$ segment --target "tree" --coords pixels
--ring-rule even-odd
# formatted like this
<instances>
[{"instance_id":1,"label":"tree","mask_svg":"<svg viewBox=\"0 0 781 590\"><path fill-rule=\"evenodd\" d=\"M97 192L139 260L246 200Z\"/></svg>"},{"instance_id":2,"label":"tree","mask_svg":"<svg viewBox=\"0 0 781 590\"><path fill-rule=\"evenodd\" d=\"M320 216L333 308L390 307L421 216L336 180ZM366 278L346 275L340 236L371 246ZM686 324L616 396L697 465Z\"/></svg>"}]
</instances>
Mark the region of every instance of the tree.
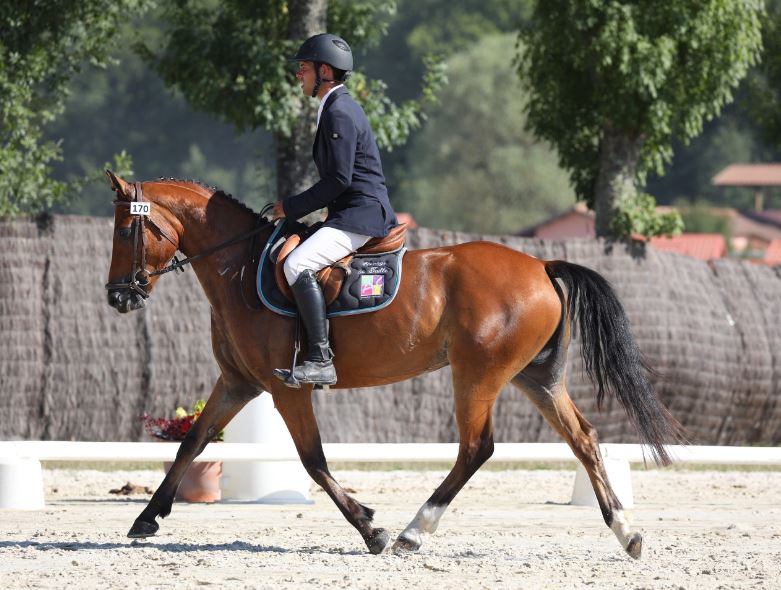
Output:
<instances>
[{"instance_id":1,"label":"tree","mask_svg":"<svg viewBox=\"0 0 781 590\"><path fill-rule=\"evenodd\" d=\"M425 75L425 63L432 56L444 61L457 53L470 49L486 36L502 33L514 33L526 23L531 13L533 0L461 0L455 3L451 0L398 0L398 9L389 21L387 33L376 45L369 46L362 61L366 66L366 73L371 76L394 82L387 92L394 101L402 101L414 98L420 91L420 81ZM408 156L407 144L382 155L386 176L394 207L410 207L396 201L401 194L397 187L401 187L409 169L414 163ZM509 58L515 54L511 49ZM491 92L490 88L480 92Z\"/></svg>"},{"instance_id":2,"label":"tree","mask_svg":"<svg viewBox=\"0 0 781 590\"><path fill-rule=\"evenodd\" d=\"M753 189L740 187L717 187L712 184L713 177L730 164L743 162L762 161L764 150L760 141L758 130L738 114L742 105L735 105L739 108L728 107L722 116L706 124L703 133L686 145L678 141L673 142L674 155L671 165L666 168L663 176L649 174L648 191L656 197L660 204L672 204L675 200L679 203L687 201L691 204L701 200L720 205L741 208L754 207ZM682 209L676 205L684 220L687 231L695 231L690 224L691 215L686 215Z\"/></svg>"},{"instance_id":3,"label":"tree","mask_svg":"<svg viewBox=\"0 0 781 590\"><path fill-rule=\"evenodd\" d=\"M303 98L287 58L294 54L299 44L310 35L327 30L345 37L354 48L373 42L384 32L383 17L395 9L393 0L276 0L272 2L247 3L240 0L181 0L169 4L163 13L170 30L160 47L142 47L143 51L167 84L178 89L196 109L215 114L241 131L261 128L273 133L276 149L277 190L280 198L298 192L313 183L316 178L310 155L315 119L316 103ZM421 103L411 100L397 106L385 96L385 85L357 73L349 80L353 96L363 104L382 148L405 142L411 130L419 126ZM423 96L430 100L441 78L441 71L433 65L428 73Z\"/></svg>"},{"instance_id":4,"label":"tree","mask_svg":"<svg viewBox=\"0 0 781 590\"><path fill-rule=\"evenodd\" d=\"M165 176L199 179L235 195L257 210L275 197L271 138L265 133L246 133L237 137L232 125L220 122L213 116L193 111L180 93L169 91L155 72L133 51L131 45L137 38L152 39L161 36L162 24L154 11L150 11L129 30L122 31L111 63L104 68L89 66L72 80L62 116L46 127L46 137L62 138L62 161L53 165L52 176L63 181L84 175L98 168L108 155L124 149L133 155L133 176L137 179L149 179ZM52 211L96 215L113 215L113 208L102 169L99 180L75 192L69 190L62 203L53 207Z\"/></svg>"},{"instance_id":5,"label":"tree","mask_svg":"<svg viewBox=\"0 0 781 590\"><path fill-rule=\"evenodd\" d=\"M594 0L587 2L540 1L535 8L532 27L520 33L527 49L519 61L519 72L532 89L527 108L530 128L557 147L562 165L569 171L576 194L595 210L598 236L633 231L622 223L619 228L612 222L624 211L637 210L637 187L643 185L648 171L662 172L663 164L671 159L674 136L687 143L702 131L703 121L716 117L749 67L757 61L761 50L760 19L764 10L760 0L671 0L667 2L631 2L627 0ZM640 217L653 214L648 200L643 198ZM647 223L666 232L670 224Z\"/></svg>"},{"instance_id":6,"label":"tree","mask_svg":"<svg viewBox=\"0 0 781 590\"><path fill-rule=\"evenodd\" d=\"M447 61L449 84L447 100L429 112L427 124L411 141L407 150L407 161L399 190L392 195L397 208L410 210L418 221L425 226L488 233L514 233L570 206L574 201L574 194L569 186L566 173L558 166L555 152L544 142L537 141L526 129L522 102L526 91L515 76L511 58L515 47L515 34L489 35Z\"/></svg>"},{"instance_id":7,"label":"tree","mask_svg":"<svg viewBox=\"0 0 781 590\"><path fill-rule=\"evenodd\" d=\"M43 139L43 127L61 113L71 77L86 63L106 64L107 52L121 23L131 14L137 14L147 6L147 0L37 0L33 2L0 2L0 121L0 216L41 211L63 198L66 188L65 183L53 180L50 175L51 163L61 158L60 141Z\"/></svg>"},{"instance_id":8,"label":"tree","mask_svg":"<svg viewBox=\"0 0 781 590\"><path fill-rule=\"evenodd\" d=\"M777 150L781 147L781 2L775 1L768 3L768 18L763 22L762 35L764 48L762 63L751 72L748 81L749 98L746 109L750 117L761 130L762 139Z\"/></svg>"},{"instance_id":9,"label":"tree","mask_svg":"<svg viewBox=\"0 0 781 590\"><path fill-rule=\"evenodd\" d=\"M469 49L484 37L493 34L516 32L530 17L533 0L461 0L457 3L450 0L398 0L398 9L388 23L387 34L374 46L369 47L366 53L366 70L372 74L383 79L395 81L390 95L396 100L412 99L418 91L418 83L424 73L422 67L427 56L435 55L445 59L455 54Z\"/></svg>"},{"instance_id":10,"label":"tree","mask_svg":"<svg viewBox=\"0 0 781 590\"><path fill-rule=\"evenodd\" d=\"M729 209L722 209L714 208L711 202L703 201L697 201L693 202L686 200L676 202L676 205L679 209L687 229L693 233L719 233L723 235L729 248L731 248L732 230L732 222L727 212Z\"/></svg>"},{"instance_id":11,"label":"tree","mask_svg":"<svg viewBox=\"0 0 781 590\"><path fill-rule=\"evenodd\" d=\"M762 21L763 52L761 61L751 68L735 93L735 102L725 107L720 117L705 124L703 133L686 145L678 141L674 142L673 149L675 154L672 163L662 176L649 175L648 189L660 202L669 203L682 197L692 203L702 198L710 203L740 208L753 208L755 196L752 187L714 187L711 179L726 166L733 163L778 161L781 151L781 0L771 0L766 3L768 14ZM766 207L781 206L781 189L768 187L763 191ZM692 224L702 225L693 220L695 215L680 208L687 231L695 231ZM698 214L705 208L697 206L691 210Z\"/></svg>"}]
</instances>

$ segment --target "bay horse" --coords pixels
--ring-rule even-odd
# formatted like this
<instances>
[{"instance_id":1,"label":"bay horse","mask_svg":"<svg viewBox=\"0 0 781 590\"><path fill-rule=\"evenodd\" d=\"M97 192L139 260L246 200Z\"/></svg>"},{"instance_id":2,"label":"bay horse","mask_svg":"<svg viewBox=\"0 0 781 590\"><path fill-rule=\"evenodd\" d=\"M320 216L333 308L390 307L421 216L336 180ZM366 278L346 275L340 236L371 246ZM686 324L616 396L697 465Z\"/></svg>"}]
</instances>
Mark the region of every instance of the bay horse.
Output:
<instances>
[{"instance_id":1,"label":"bay horse","mask_svg":"<svg viewBox=\"0 0 781 590\"><path fill-rule=\"evenodd\" d=\"M509 381L522 391L566 442L589 474L604 520L629 556L640 558L643 536L631 529L606 474L594 429L573 403L564 384L571 323L579 324L585 368L595 384L599 403L605 394L616 396L658 464L671 463L664 444L676 436L677 424L658 399L649 381L649 371L634 340L625 311L608 282L593 270L563 261L543 261L497 244L477 242L407 252L399 291L392 305L373 313L331 319L331 340L339 380L335 388L359 388L395 383L449 365L452 370L456 416L460 442L455 466L394 542L394 551L415 551L421 547L423 534L434 532L446 508L493 451L492 407L500 391ZM269 239L273 225L228 195L195 182L170 179L131 184L107 170L116 198L113 249L108 278L108 303L122 313L141 308L176 250L193 259L192 266L211 306L212 346L221 373L202 413L177 450L176 461L127 534L132 538L152 537L159 528L156 518L169 516L177 487L191 462L249 400L268 390L289 431L305 469L360 533L371 554L381 553L391 541L387 530L374 526L374 511L352 498L329 473L312 404L311 385L291 390L272 375L272 368L289 366L296 321L263 308L254 310L245 305L241 269L250 256L250 240L242 239L254 230L262 244ZM148 217L130 215L131 204L140 200L152 206Z\"/></svg>"}]
</instances>

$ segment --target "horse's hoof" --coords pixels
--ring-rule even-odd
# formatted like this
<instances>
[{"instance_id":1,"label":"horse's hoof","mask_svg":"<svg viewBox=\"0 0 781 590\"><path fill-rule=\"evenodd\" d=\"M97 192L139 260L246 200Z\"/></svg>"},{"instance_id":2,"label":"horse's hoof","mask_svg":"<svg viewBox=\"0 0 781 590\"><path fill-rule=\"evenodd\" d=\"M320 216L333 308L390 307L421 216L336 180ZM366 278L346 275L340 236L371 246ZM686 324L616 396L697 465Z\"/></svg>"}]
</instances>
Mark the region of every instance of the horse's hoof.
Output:
<instances>
[{"instance_id":1,"label":"horse's hoof","mask_svg":"<svg viewBox=\"0 0 781 590\"><path fill-rule=\"evenodd\" d=\"M366 540L366 544L370 552L371 553L376 555L382 553L389 542L389 534L385 529L379 528L374 530L373 534Z\"/></svg>"},{"instance_id":2,"label":"horse's hoof","mask_svg":"<svg viewBox=\"0 0 781 590\"><path fill-rule=\"evenodd\" d=\"M127 535L130 538L144 538L152 536L156 533L160 526L154 521L150 522L137 519L134 523Z\"/></svg>"},{"instance_id":3,"label":"horse's hoof","mask_svg":"<svg viewBox=\"0 0 781 590\"><path fill-rule=\"evenodd\" d=\"M642 551L642 535L638 533L635 533L630 540L626 548L626 552L634 559L640 559Z\"/></svg>"},{"instance_id":4,"label":"horse's hoof","mask_svg":"<svg viewBox=\"0 0 781 590\"><path fill-rule=\"evenodd\" d=\"M419 534L412 534L405 531L401 533L395 542L392 548L393 552L397 553L408 552L415 552L419 550L422 544L422 541Z\"/></svg>"}]
</instances>

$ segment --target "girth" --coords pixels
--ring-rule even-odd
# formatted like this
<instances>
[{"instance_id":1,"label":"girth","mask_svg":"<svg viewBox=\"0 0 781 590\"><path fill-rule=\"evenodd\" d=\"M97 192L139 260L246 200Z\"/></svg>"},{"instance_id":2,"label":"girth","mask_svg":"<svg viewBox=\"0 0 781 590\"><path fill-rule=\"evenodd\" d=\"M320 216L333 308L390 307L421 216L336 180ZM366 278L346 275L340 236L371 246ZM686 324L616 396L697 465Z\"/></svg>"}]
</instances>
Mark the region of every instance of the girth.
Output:
<instances>
[{"instance_id":1,"label":"girth","mask_svg":"<svg viewBox=\"0 0 781 590\"><path fill-rule=\"evenodd\" d=\"M395 251L403 246L408 228L406 222L393 227L387 236L378 238L373 238L355 252L320 270L317 274L318 282L323 290L326 305L332 304L339 294L345 279L351 273L350 262L356 254L377 254ZM290 301L294 301L294 299L283 270L284 261L292 251L321 227L323 223L318 223L299 233L295 233L288 236L278 253L275 263L275 277L277 285L282 294Z\"/></svg>"}]
</instances>

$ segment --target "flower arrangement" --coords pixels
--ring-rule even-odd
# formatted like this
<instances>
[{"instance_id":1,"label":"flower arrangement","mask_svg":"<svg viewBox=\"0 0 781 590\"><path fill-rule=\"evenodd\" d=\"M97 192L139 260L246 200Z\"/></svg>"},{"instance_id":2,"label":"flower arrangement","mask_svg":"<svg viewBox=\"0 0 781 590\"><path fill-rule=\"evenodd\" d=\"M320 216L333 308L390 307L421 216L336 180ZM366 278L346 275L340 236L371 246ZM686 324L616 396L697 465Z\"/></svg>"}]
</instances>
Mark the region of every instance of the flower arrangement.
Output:
<instances>
[{"instance_id":1,"label":"flower arrangement","mask_svg":"<svg viewBox=\"0 0 781 590\"><path fill-rule=\"evenodd\" d=\"M153 418L144 412L142 418L145 431L152 436L163 440L176 441L182 441L200 415L206 403L204 400L198 400L189 412L182 407L178 407L174 418L169 419L165 418ZM224 431L221 431L212 438L212 441L222 441L224 437Z\"/></svg>"}]
</instances>

